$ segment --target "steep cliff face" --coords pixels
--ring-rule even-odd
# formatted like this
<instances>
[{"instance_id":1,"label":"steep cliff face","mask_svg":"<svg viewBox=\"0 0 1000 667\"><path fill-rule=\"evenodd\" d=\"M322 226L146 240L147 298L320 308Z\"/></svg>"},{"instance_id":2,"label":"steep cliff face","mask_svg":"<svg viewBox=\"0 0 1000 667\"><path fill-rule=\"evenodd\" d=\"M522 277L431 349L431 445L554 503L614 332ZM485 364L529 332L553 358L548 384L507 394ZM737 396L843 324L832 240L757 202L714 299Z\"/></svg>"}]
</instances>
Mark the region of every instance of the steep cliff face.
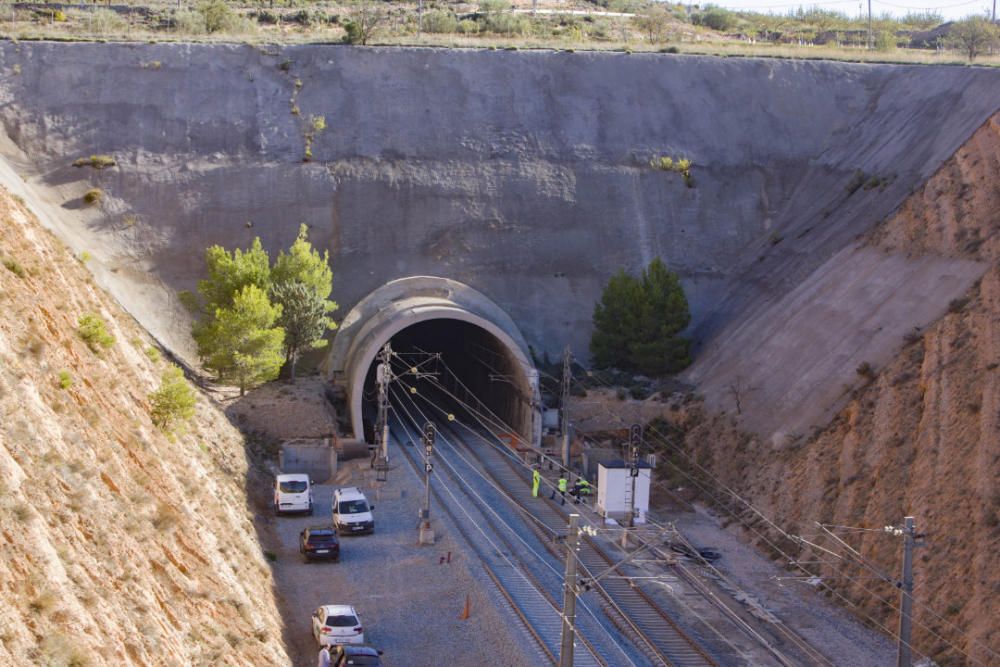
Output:
<instances>
[{"instance_id":1,"label":"steep cliff face","mask_svg":"<svg viewBox=\"0 0 1000 667\"><path fill-rule=\"evenodd\" d=\"M150 422L148 398L166 365L146 333L94 284L87 269L6 192L0 191L0 384L0 613L0 665L288 665L270 572L257 542L245 488L263 482L247 464L241 436L210 401L199 397L197 413L186 433L171 440ZM76 334L79 317L90 312L102 317L116 342L98 355Z\"/></svg>"},{"instance_id":2,"label":"steep cliff face","mask_svg":"<svg viewBox=\"0 0 1000 667\"><path fill-rule=\"evenodd\" d=\"M814 522L871 529L838 533L880 569L898 578L902 543L879 529L900 524L904 515L913 515L928 545L917 550L915 565L915 646L946 664L992 664L1000 661L1000 456L1000 256L1000 186L996 178L1000 162L1000 125L994 116L941 169L868 239L869 245L883 252L958 257L993 263L984 276L931 327L908 333L897 356L882 368L858 368L847 404L826 427L777 447L774 442L741 430L743 415L688 411L679 421L687 428L686 445L713 473L794 534L821 535L819 544L843 554L847 550L819 532ZM898 591L863 567L780 539L775 542L828 578L826 583L855 603L860 613L896 631ZM743 518L773 539L777 533L746 511Z\"/></svg>"}]
</instances>

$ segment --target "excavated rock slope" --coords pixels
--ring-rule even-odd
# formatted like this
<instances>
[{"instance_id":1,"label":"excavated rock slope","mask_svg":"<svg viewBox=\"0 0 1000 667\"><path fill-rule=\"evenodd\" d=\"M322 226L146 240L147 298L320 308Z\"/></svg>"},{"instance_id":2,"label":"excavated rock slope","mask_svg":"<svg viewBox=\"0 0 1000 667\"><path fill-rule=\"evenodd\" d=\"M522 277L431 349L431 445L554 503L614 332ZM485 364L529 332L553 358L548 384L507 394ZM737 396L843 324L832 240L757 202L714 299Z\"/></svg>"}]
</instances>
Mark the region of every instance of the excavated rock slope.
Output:
<instances>
[{"instance_id":1,"label":"excavated rock slope","mask_svg":"<svg viewBox=\"0 0 1000 667\"><path fill-rule=\"evenodd\" d=\"M201 397L187 433L171 440L150 423L148 396L166 365L146 333L94 284L87 269L6 192L0 190L0 310L0 464L0 660L2 665L290 665L282 644L282 625L275 605L271 574L258 545L245 487L261 482L248 467L241 437L216 407ZM76 333L78 318L86 312L101 315L116 340L109 350L95 355Z\"/></svg>"},{"instance_id":2,"label":"excavated rock slope","mask_svg":"<svg viewBox=\"0 0 1000 667\"><path fill-rule=\"evenodd\" d=\"M176 290L193 288L204 269L201 252L213 243L245 246L257 235L272 252L290 244L302 222L309 224L311 241L331 252L340 317L369 293L396 277L436 275L464 282L489 296L510 315L534 349L556 355L570 342L577 357L586 357L593 305L610 275L622 268L635 272L658 255L680 273L692 305L696 337L703 343L746 320L745 311L776 301L901 204L1000 106L1000 73L990 68L924 67L672 55L403 48L356 48L326 45L0 43L0 156L18 173L11 179L0 164L0 181L17 190L73 248L91 251L95 276L156 337L180 353L190 344ZM692 159L692 180L650 166L659 157ZM105 169L72 166L77 158L110 154L118 164ZM81 198L89 188L102 188L104 199L89 207ZM860 169L879 186L848 188ZM943 307L953 296L924 300Z\"/></svg>"},{"instance_id":3,"label":"excavated rock slope","mask_svg":"<svg viewBox=\"0 0 1000 667\"><path fill-rule=\"evenodd\" d=\"M742 432L742 418L691 411L681 420L688 429L686 444L714 474L795 534L816 535L816 522L877 529L872 532L841 532L843 537L883 571L899 576L901 541L877 530L886 525L900 525L903 515L914 515L919 531L927 533L927 547L918 549L915 564L915 644L920 652L932 655L943 664L1000 664L1000 373L1000 182L1000 123L996 117L984 125L901 209L866 240L878 252L901 253L913 258L935 256L989 262L991 267L966 295L952 302L946 314L924 331L910 331L899 354L886 365L857 375L848 403L828 426L779 449L769 440ZM860 614L896 631L898 591L861 566L839 563L815 567L833 588L856 604ZM821 551L799 550L747 511L743 516L782 548L805 561L830 560ZM819 544L844 554L844 548L827 539Z\"/></svg>"}]
</instances>

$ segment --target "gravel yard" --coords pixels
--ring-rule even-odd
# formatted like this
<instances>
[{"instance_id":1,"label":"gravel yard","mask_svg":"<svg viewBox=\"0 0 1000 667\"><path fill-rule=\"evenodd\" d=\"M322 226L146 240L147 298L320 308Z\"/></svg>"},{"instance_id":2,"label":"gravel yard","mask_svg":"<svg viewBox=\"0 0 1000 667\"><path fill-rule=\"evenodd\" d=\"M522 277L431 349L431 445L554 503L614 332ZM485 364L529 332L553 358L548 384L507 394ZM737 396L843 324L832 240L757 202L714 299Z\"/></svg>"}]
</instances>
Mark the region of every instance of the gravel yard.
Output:
<instances>
[{"instance_id":1,"label":"gravel yard","mask_svg":"<svg viewBox=\"0 0 1000 667\"><path fill-rule=\"evenodd\" d=\"M368 461L353 461L343 464L332 484L314 485L315 516L293 515L270 519L263 533L265 550L275 555L273 567L285 624L285 640L295 665L314 665L318 649L311 633L310 614L321 604L354 604L365 629L366 642L384 651L383 660L387 666L447 664L460 665L498 664L516 666L533 664L520 648L525 640L511 613L504 607L496 591L455 530L440 519L434 522L438 540L434 546L417 546L417 515L423 499L422 485L399 458L382 495L365 484ZM304 563L298 551L299 532L307 526L329 525L332 493L337 486L360 486L375 507L376 532L372 535L342 537L340 562ZM471 613L467 620L460 619L468 595Z\"/></svg>"}]
</instances>

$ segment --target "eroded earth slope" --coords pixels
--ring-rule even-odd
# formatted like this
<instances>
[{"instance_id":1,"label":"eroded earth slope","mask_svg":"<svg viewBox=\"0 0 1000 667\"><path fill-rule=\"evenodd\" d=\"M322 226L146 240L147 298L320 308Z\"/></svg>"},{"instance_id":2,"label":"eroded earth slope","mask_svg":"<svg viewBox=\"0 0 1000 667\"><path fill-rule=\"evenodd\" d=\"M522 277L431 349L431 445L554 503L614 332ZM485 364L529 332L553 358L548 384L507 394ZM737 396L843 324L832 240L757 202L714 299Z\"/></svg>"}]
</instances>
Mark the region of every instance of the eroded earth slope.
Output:
<instances>
[{"instance_id":1,"label":"eroded earth slope","mask_svg":"<svg viewBox=\"0 0 1000 667\"><path fill-rule=\"evenodd\" d=\"M245 487L262 482L247 464L242 438L215 405L199 397L197 413L185 434L169 439L151 424L148 397L166 364L150 337L95 284L80 258L71 253L14 198L0 190L0 308L5 316L0 321L0 554L0 665L289 665L282 641L282 626L273 597L271 572L259 548ZM99 314L116 340L109 349L95 354L77 334L78 319L85 313Z\"/></svg>"}]
</instances>

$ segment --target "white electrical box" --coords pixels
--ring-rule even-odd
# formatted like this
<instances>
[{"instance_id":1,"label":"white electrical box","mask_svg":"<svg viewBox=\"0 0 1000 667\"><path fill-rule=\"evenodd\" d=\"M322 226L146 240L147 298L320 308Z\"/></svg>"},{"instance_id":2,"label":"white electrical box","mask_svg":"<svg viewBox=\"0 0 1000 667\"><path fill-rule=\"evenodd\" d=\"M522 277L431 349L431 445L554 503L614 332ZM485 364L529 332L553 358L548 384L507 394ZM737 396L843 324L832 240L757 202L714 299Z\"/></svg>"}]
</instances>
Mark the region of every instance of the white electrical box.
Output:
<instances>
[{"instance_id":1,"label":"white electrical box","mask_svg":"<svg viewBox=\"0 0 1000 667\"><path fill-rule=\"evenodd\" d=\"M649 493L652 469L646 461L640 461L636 470L624 461L619 460L598 464L597 498L596 511L603 516L620 522L626 519L633 499L633 479L634 481L634 520L636 524L645 523L649 505ZM633 472L637 473L633 478Z\"/></svg>"}]
</instances>

